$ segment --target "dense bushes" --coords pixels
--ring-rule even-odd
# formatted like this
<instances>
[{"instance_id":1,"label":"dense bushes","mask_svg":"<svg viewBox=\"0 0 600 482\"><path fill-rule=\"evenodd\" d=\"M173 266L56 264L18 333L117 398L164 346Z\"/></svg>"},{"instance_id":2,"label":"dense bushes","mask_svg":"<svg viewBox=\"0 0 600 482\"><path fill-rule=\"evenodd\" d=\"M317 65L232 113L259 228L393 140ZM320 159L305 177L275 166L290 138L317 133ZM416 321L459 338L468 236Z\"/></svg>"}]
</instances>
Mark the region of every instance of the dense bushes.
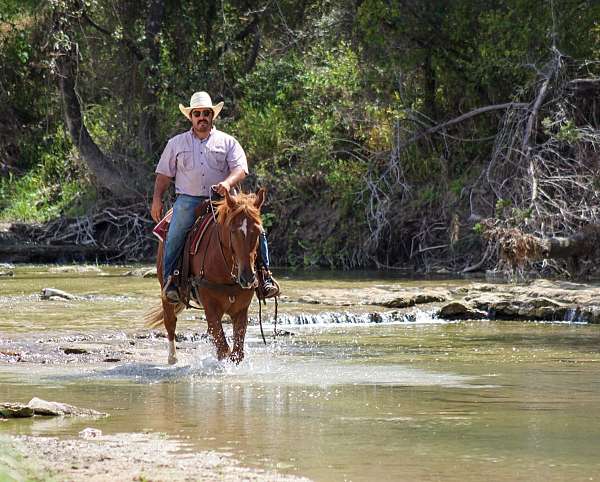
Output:
<instances>
[{"instance_id":1,"label":"dense bushes","mask_svg":"<svg viewBox=\"0 0 600 482\"><path fill-rule=\"evenodd\" d=\"M18 2L7 0L0 7L0 92L0 218L44 220L84 212L97 200L108 201L114 194L102 186L64 126L64 110L58 85L60 60L70 55L75 61L74 80L85 126L108 164L149 192L152 184L152 171L167 138L189 126L176 107L199 89L227 102L219 126L238 137L250 158L252 174L247 186L266 185L270 190L267 216L275 260L281 264L355 266L402 264L432 269L441 264L458 268L478 257L479 240L472 230L471 217L493 215L498 196L482 184L505 111L493 111L423 136L425 130L480 107L514 101L531 102L545 63L557 48L567 57L597 59L600 5L578 0L559 2L512 0L508 2L369 0L354 2L331 0L263 2L249 10L246 2L230 0L217 3L209 0L168 2L144 0L59 0ZM567 140L581 131L579 119L567 119L556 132ZM557 130L554 120L537 120L537 132Z\"/></svg>"}]
</instances>

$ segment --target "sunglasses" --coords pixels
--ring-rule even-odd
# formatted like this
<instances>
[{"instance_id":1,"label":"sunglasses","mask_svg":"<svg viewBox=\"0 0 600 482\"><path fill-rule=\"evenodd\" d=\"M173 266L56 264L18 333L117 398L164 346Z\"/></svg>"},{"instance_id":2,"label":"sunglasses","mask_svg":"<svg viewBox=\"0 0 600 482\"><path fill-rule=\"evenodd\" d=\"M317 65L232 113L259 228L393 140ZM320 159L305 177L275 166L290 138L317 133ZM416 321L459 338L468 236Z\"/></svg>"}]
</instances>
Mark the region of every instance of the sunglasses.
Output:
<instances>
[{"instance_id":1,"label":"sunglasses","mask_svg":"<svg viewBox=\"0 0 600 482\"><path fill-rule=\"evenodd\" d=\"M201 116L206 117L210 117L210 116L213 112L212 110L208 109L204 110L195 110L192 112L192 116L195 117L199 117Z\"/></svg>"}]
</instances>

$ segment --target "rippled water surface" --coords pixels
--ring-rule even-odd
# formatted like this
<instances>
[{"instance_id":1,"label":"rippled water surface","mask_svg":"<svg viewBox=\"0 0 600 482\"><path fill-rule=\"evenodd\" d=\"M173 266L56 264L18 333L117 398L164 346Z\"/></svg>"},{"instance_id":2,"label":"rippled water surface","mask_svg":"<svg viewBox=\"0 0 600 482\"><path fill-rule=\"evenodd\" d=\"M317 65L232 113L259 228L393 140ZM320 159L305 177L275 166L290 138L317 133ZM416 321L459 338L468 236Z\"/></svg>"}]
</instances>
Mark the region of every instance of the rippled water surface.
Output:
<instances>
[{"instance_id":1,"label":"rippled water surface","mask_svg":"<svg viewBox=\"0 0 600 482\"><path fill-rule=\"evenodd\" d=\"M11 434L74 436L90 425L107 433L156 431L184 441L188 450L213 449L234 454L248 465L272 468L320 480L447 480L451 481L508 480L598 480L600 469L597 453L600 435L600 327L591 325L500 322L444 322L433 319L429 311L413 308L397 314L379 307L349 304L358 289L374 286L457 286L465 281L406 281L372 276L282 276L286 297L278 307L289 336L281 336L263 347L257 326L249 327L246 360L238 367L215 361L211 346L200 337L206 328L200 312L184 312L180 325L179 364L166 365L166 340L148 336L140 321L143 311L158 299L157 280L120 276L126 269L102 268L102 273L48 273L47 267L18 268L14 279L0 279L0 348L6 355L0 359L0 400L26 402L34 396L107 412L110 416L99 420L40 418L2 422L0 431ZM84 297L74 301L41 301L37 295L43 287L59 288ZM336 290L337 298L321 304L304 297L318 289ZM86 354L65 355L65 347L85 348ZM6 354L20 353L22 362Z\"/></svg>"}]
</instances>

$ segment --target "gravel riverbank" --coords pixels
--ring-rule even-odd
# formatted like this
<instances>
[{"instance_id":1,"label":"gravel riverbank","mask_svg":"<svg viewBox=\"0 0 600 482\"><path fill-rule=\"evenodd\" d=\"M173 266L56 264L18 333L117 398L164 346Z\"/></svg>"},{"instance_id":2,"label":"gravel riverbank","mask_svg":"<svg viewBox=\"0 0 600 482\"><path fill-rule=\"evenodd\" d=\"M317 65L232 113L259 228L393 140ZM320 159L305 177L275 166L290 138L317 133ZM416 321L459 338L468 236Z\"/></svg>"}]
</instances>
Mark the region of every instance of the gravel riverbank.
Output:
<instances>
[{"instance_id":1,"label":"gravel riverbank","mask_svg":"<svg viewBox=\"0 0 600 482\"><path fill-rule=\"evenodd\" d=\"M192 451L182 442L153 433L123 433L107 436L102 435L89 439L62 439L51 437L17 436L0 440L1 453L0 460L0 480L44 481L49 480L102 482L109 481L174 481L241 481L292 482L305 481L309 479L282 474L278 472L246 467L228 454L211 451Z\"/></svg>"}]
</instances>

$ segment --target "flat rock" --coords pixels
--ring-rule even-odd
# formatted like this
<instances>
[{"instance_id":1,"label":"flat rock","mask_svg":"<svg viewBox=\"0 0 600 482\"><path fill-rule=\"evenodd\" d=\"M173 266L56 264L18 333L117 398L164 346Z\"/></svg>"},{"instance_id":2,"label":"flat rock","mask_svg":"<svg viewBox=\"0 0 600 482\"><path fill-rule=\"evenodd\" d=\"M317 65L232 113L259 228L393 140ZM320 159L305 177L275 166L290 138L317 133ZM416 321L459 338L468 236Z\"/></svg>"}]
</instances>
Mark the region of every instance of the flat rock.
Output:
<instances>
[{"instance_id":1,"label":"flat rock","mask_svg":"<svg viewBox=\"0 0 600 482\"><path fill-rule=\"evenodd\" d=\"M92 409L80 408L70 405L64 403L48 401L35 397L28 403L28 407L31 408L36 415L55 416L106 416L106 414Z\"/></svg>"},{"instance_id":2,"label":"flat rock","mask_svg":"<svg viewBox=\"0 0 600 482\"><path fill-rule=\"evenodd\" d=\"M373 299L368 300L366 304L370 304L383 306L391 308L403 308L421 304L433 303L447 301L449 300L448 292L444 291L432 291L415 290L402 293L385 294L380 295Z\"/></svg>"},{"instance_id":3,"label":"flat rock","mask_svg":"<svg viewBox=\"0 0 600 482\"><path fill-rule=\"evenodd\" d=\"M72 300L77 300L82 298L72 294L58 289L52 288L43 288L40 295L43 300L61 299Z\"/></svg>"},{"instance_id":4,"label":"flat rock","mask_svg":"<svg viewBox=\"0 0 600 482\"><path fill-rule=\"evenodd\" d=\"M487 317L487 312L477 309L465 302L458 301L454 301L445 305L439 310L438 315L439 318L450 320L465 319L481 319Z\"/></svg>"}]
</instances>

